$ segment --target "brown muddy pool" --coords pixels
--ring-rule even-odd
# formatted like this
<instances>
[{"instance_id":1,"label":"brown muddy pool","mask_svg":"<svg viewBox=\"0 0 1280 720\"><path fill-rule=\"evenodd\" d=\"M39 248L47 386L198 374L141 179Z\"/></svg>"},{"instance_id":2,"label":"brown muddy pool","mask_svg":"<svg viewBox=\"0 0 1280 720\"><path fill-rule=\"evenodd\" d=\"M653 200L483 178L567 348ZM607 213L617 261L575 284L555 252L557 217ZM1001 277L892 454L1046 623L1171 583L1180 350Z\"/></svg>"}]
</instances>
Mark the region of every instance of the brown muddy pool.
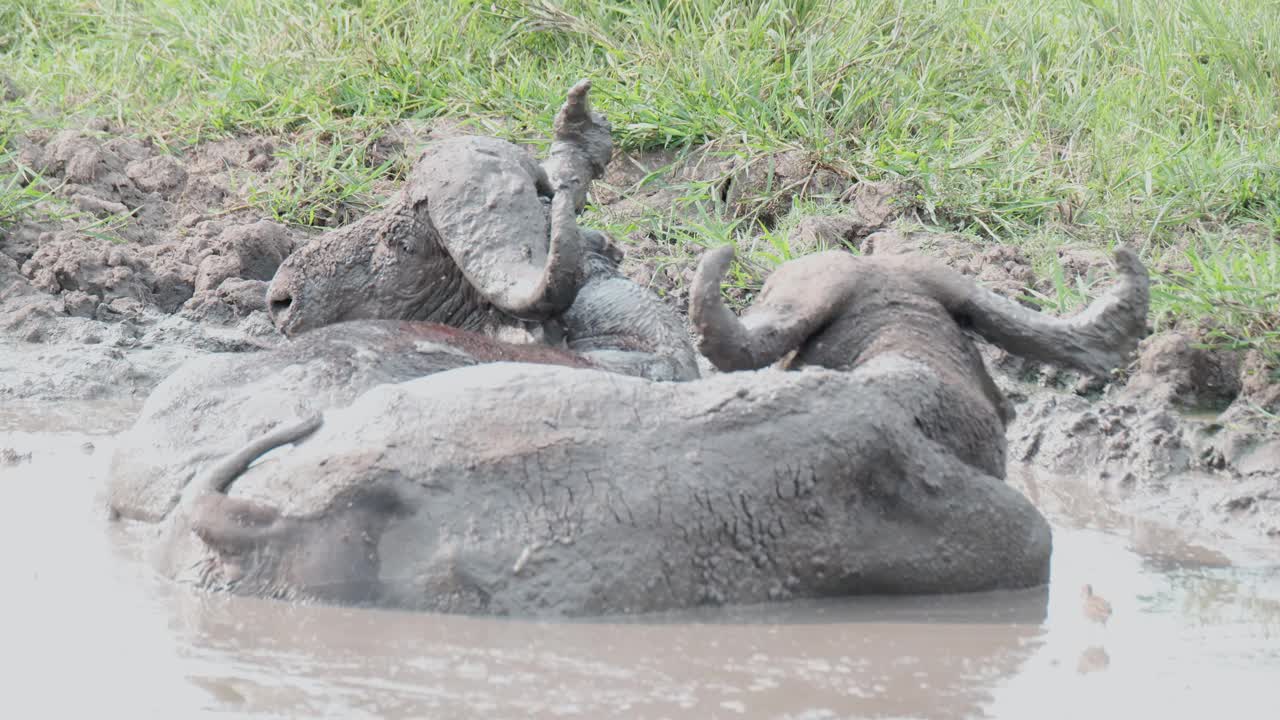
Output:
<instances>
[{"instance_id":1,"label":"brown muddy pool","mask_svg":"<svg viewBox=\"0 0 1280 720\"><path fill-rule=\"evenodd\" d=\"M1025 473L1016 478L1056 526L1052 581L1046 590L936 598L873 598L728 609L606 621L534 622L297 605L191 592L156 577L141 559L142 532L106 521L99 494L115 433L130 423L138 406L92 403L0 408L0 445L32 458L0 468L0 550L4 571L0 642L4 668L0 717L515 718L1275 718L1280 710L1280 555L1276 547L1242 548L1182 535L1177 528L1141 526ZM1086 581L1115 609L1105 628L1085 619L1079 590Z\"/></svg>"}]
</instances>

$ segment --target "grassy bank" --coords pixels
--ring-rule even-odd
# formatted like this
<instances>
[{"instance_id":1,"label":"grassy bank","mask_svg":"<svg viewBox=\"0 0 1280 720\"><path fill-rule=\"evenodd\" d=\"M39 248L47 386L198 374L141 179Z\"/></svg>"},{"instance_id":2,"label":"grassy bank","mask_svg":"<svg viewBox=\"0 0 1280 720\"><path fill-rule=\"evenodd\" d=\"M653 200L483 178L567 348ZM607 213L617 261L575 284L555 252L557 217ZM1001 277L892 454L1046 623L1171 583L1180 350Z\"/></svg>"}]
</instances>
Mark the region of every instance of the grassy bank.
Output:
<instances>
[{"instance_id":1,"label":"grassy bank","mask_svg":"<svg viewBox=\"0 0 1280 720\"><path fill-rule=\"evenodd\" d=\"M1176 256L1177 273L1161 277L1155 304L1160 321L1213 316L1226 341L1280 350L1280 5L1252 0L1083 0L1071 3L1024 0L496 0L130 0L11 0L0 7L0 66L26 94L0 107L5 134L73 124L67 114L106 116L176 145L237 132L287 133L323 141L295 148L296 161L329 178L323 194L364 193L373 174L389 171L359 164L370 131L404 118L490 118L483 131L524 140L541 139L566 88L582 75L595 78L594 103L612 119L622 149L687 148L715 139L746 154L798 147L855 179L906 179L918 186L921 214L929 223L992 241L1027 245L1042 271L1053 273L1053 249L1063 242L1134 242L1152 262ZM316 200L310 188L261 197L261 203L290 220L306 220L292 208ZM729 236L760 231L713 217L703 223ZM673 227L672 238L695 236L707 227ZM1058 294L1078 300L1088 289L1065 287Z\"/></svg>"}]
</instances>

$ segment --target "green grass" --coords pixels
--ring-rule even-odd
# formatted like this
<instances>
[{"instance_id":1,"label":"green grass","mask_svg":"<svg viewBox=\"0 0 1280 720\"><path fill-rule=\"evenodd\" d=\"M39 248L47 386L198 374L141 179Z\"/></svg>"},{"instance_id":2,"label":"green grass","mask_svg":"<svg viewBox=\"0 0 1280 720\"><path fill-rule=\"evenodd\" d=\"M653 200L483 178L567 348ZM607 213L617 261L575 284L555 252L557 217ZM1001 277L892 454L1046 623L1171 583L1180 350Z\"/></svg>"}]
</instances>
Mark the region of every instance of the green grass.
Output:
<instances>
[{"instance_id":1,"label":"green grass","mask_svg":"<svg viewBox=\"0 0 1280 720\"><path fill-rule=\"evenodd\" d=\"M392 159L372 166L368 161L368 143L325 143L313 136L298 140L275 155L280 166L267 183L250 185L245 190L248 202L268 210L278 221L311 226L336 227L350 222L376 206L377 198L373 190L377 180L389 174L395 163Z\"/></svg>"},{"instance_id":2,"label":"green grass","mask_svg":"<svg viewBox=\"0 0 1280 720\"><path fill-rule=\"evenodd\" d=\"M1153 288L1153 306L1158 318L1166 321L1181 316L1213 318L1208 339L1217 346L1239 349L1260 346L1274 352L1280 348L1280 243L1269 237L1255 243L1239 234L1203 234L1195 237L1177 255L1181 268L1163 275L1160 283Z\"/></svg>"},{"instance_id":3,"label":"green grass","mask_svg":"<svg viewBox=\"0 0 1280 720\"><path fill-rule=\"evenodd\" d=\"M41 191L38 185L24 184L22 176L17 173L11 173L6 177L0 178L0 228L10 224L32 208L40 201L46 197L47 193ZM15 162L12 153L0 148L0 168Z\"/></svg>"},{"instance_id":4,"label":"green grass","mask_svg":"<svg viewBox=\"0 0 1280 720\"><path fill-rule=\"evenodd\" d=\"M1119 240L1135 243L1149 260L1185 253L1192 270L1156 279L1160 322L1214 318L1224 343L1276 349L1276 237L1280 230L1280 3L1267 0L487 0L9 0L0 7L0 65L28 95L17 103L0 104L0 136L74 123L68 116L106 116L176 146L243 131L327 138L330 146L294 146L279 184L255 189L254 202L287 221L332 225L374 201L368 191L388 168L362 165L360 140L376 129L405 118L475 118L483 132L541 143L565 90L580 76L595 78L594 103L612 119L621 149L690 148L713 139L747 156L797 146L855 180L906 179L918 186L921 216L933 225L1042 252L1068 241L1107 247ZM699 210L691 219L669 213L630 224L671 241L673 262L686 261L688 247L732 240L748 243L761 268L791 256L784 231L731 217L699 186L686 191ZM1088 296L1088 286L1059 287L1049 305L1066 311ZM21 202L24 189L0 184L0 213Z\"/></svg>"}]
</instances>

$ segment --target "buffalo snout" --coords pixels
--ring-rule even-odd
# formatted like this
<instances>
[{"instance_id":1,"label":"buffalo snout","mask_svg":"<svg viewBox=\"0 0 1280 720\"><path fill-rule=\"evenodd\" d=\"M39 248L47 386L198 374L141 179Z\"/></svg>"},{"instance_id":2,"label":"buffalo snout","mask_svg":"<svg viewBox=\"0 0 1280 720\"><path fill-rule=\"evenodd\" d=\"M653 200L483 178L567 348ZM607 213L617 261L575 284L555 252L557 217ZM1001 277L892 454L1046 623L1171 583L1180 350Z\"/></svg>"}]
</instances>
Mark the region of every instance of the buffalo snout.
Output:
<instances>
[{"instance_id":1,"label":"buffalo snout","mask_svg":"<svg viewBox=\"0 0 1280 720\"><path fill-rule=\"evenodd\" d=\"M294 323L295 307L295 294L292 288L292 273L283 265L277 272L267 289L267 306L269 315L274 326L286 335L290 334Z\"/></svg>"},{"instance_id":2,"label":"buffalo snout","mask_svg":"<svg viewBox=\"0 0 1280 720\"><path fill-rule=\"evenodd\" d=\"M270 288L268 294L268 303L269 311L273 319L277 321L288 312L292 305L292 293L286 288Z\"/></svg>"}]
</instances>

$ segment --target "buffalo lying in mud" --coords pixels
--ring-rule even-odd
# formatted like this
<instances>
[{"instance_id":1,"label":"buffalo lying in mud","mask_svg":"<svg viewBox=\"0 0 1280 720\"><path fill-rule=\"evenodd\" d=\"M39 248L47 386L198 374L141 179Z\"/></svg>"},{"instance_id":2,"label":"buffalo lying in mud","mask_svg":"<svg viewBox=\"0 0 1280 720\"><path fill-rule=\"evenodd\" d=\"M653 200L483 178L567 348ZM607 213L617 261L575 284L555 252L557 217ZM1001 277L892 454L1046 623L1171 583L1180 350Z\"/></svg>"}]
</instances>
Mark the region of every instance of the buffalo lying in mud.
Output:
<instances>
[{"instance_id":1,"label":"buffalo lying in mud","mask_svg":"<svg viewBox=\"0 0 1280 720\"><path fill-rule=\"evenodd\" d=\"M577 227L574 215L582 209L590 183L602 175L613 154L609 122L588 108L588 80L575 85L554 121L554 137L547 159L540 165L516 145L493 137L465 136L430 142L422 153L401 190L383 209L311 241L281 263L267 290L269 311L277 328L290 337L343 320L372 319L433 321L502 338L530 337L594 356L612 370L660 380L684 380L698 377L695 353L683 325L671 309L616 270L622 254L602 232Z\"/></svg>"},{"instance_id":2,"label":"buffalo lying in mud","mask_svg":"<svg viewBox=\"0 0 1280 720\"><path fill-rule=\"evenodd\" d=\"M516 145L493 137L465 136L430 143L413 166L406 183L387 206L313 241L291 255L278 269L268 288L269 310L277 327L288 336L345 319L386 318L433 321L473 330L495 332L505 327L523 328L561 313L572 303L580 283L581 240L575 219L590 182L601 176L613 153L608 121L588 108L589 80L575 84L555 121L555 136L547 165L540 165Z\"/></svg>"},{"instance_id":3,"label":"buffalo lying in mud","mask_svg":"<svg viewBox=\"0 0 1280 720\"><path fill-rule=\"evenodd\" d=\"M274 350L249 354L218 354L188 362L156 388L142 410L142 418L114 460L108 500L114 512L138 519L157 519L169 511L177 500L177 492L202 463L223 456L279 423L348 403L374 385L407 380L467 365L507 361L559 364L575 367L592 367L659 381L695 378L699 373L689 337L683 326L657 298L625 279L617 269L618 251L602 233L583 232L586 278L572 307L559 320L574 336L566 349L542 343L512 343L442 324L393 320L343 321L303 333Z\"/></svg>"},{"instance_id":4,"label":"buffalo lying in mud","mask_svg":"<svg viewBox=\"0 0 1280 720\"><path fill-rule=\"evenodd\" d=\"M147 399L134 426L122 436L111 461L106 500L113 514L145 521L158 521L172 510L181 491L198 470L234 452L278 426L290 424L332 408L347 405L370 388L476 364L501 362L546 363L588 368L594 365L579 354L539 344L513 344L436 323L368 320L337 323L310 332L267 352L213 354L189 361L162 382Z\"/></svg>"},{"instance_id":5,"label":"buffalo lying in mud","mask_svg":"<svg viewBox=\"0 0 1280 720\"><path fill-rule=\"evenodd\" d=\"M1004 457L1003 426L1013 419L1013 410L989 374L977 348L965 338L969 331L1012 354L1101 376L1122 364L1145 334L1149 303L1149 282L1145 268L1132 250L1122 247L1115 252L1122 279L1112 291L1075 317L1064 319L1040 314L984 289L939 261L917 255L855 256L838 250L817 253L786 263L768 278L753 305L739 319L723 304L719 285L733 257L734 247L728 244L703 254L690 293L690 318L701 336L699 350L722 372L761 368L776 362L791 369L810 365L851 371L885 356L923 363L945 380L953 405L966 407L981 428L969 441L974 452L994 451L980 467L1003 477ZM959 440L964 431L945 425L925 430ZM997 445L988 440L999 422L1002 440Z\"/></svg>"},{"instance_id":6,"label":"buffalo lying in mud","mask_svg":"<svg viewBox=\"0 0 1280 720\"><path fill-rule=\"evenodd\" d=\"M860 593L941 593L1035 586L1048 580L1051 529L1030 502L1004 482L1004 430L999 405L964 327L1016 352L1097 372L1136 346L1147 311L1147 276L1134 255L1119 251L1120 282L1076 319L1056 320L1019 308L945 269L922 261L859 259L846 280L812 284L813 295L786 290L805 261L781 268L753 310L741 321L704 294L697 310L706 352L722 367L750 369L794 348L799 371L745 370L670 384L590 368L582 357L535 345L504 346L467 332L413 339L409 324L352 323L299 336L291 363L263 354L205 361L162 384L122 442L113 471L113 506L120 514L160 521L154 559L161 572L185 582L247 594L461 613L593 615ZM715 286L729 251L707 257L699 278ZM499 347L512 348L512 361L475 366L478 344L491 359ZM261 448L296 440L295 447L243 469ZM153 458L145 480L127 477L148 454ZM533 362L514 354L535 349L550 354ZM156 453L167 456L170 475L156 472ZM438 373L411 379L433 363Z\"/></svg>"}]
</instances>

